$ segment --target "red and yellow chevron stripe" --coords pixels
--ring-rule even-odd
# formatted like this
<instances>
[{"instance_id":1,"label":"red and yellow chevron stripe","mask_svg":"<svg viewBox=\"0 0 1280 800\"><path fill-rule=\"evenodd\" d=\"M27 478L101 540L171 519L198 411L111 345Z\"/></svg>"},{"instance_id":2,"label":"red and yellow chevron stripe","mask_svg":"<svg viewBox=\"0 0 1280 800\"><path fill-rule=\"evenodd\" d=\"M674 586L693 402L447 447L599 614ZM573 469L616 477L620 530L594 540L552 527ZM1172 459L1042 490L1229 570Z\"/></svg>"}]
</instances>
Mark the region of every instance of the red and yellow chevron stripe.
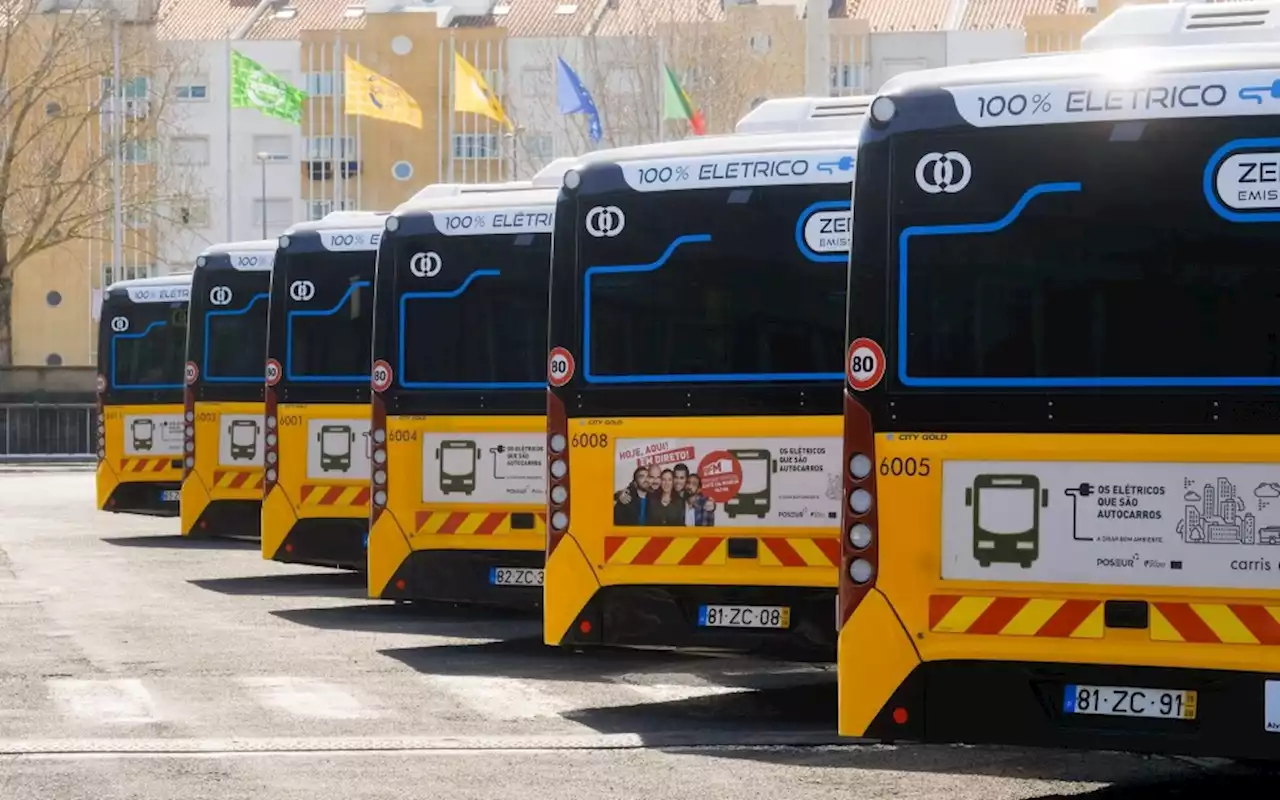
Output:
<instances>
[{"instance_id":1,"label":"red and yellow chevron stripe","mask_svg":"<svg viewBox=\"0 0 1280 800\"><path fill-rule=\"evenodd\" d=\"M370 492L369 485L303 484L301 488L301 505L320 506L360 506L369 504Z\"/></svg>"},{"instance_id":2,"label":"red and yellow chevron stripe","mask_svg":"<svg viewBox=\"0 0 1280 800\"><path fill-rule=\"evenodd\" d=\"M929 629L937 633L949 633L1067 638L1102 638L1104 634L1103 604L1101 600L1075 600L1015 597L934 595L929 597Z\"/></svg>"},{"instance_id":3,"label":"red and yellow chevron stripe","mask_svg":"<svg viewBox=\"0 0 1280 800\"><path fill-rule=\"evenodd\" d=\"M445 535L449 534L464 535L496 535L530 533L537 534L546 534L546 512L534 513L534 528L512 528L511 519L514 513L529 513L527 512L486 512L418 511L415 515L415 530L417 535Z\"/></svg>"},{"instance_id":4,"label":"red and yellow chevron stripe","mask_svg":"<svg viewBox=\"0 0 1280 800\"><path fill-rule=\"evenodd\" d=\"M1151 606L1150 633L1152 640L1170 642L1280 645L1280 607L1244 604L1153 602Z\"/></svg>"},{"instance_id":5,"label":"red and yellow chevron stripe","mask_svg":"<svg viewBox=\"0 0 1280 800\"><path fill-rule=\"evenodd\" d=\"M257 470L245 471L241 470L215 470L213 474L213 488L222 489L256 489L261 490L263 486L263 470Z\"/></svg>"},{"instance_id":6,"label":"red and yellow chevron stripe","mask_svg":"<svg viewBox=\"0 0 1280 800\"><path fill-rule=\"evenodd\" d=\"M605 562L609 565L685 565L722 565L727 563L727 536L610 536L605 538ZM755 566L808 567L827 567L838 566L840 562L840 544L836 537L808 538L759 537ZM752 559L735 559L735 563L750 563Z\"/></svg>"},{"instance_id":7,"label":"red and yellow chevron stripe","mask_svg":"<svg viewBox=\"0 0 1280 800\"><path fill-rule=\"evenodd\" d=\"M150 472L159 472L171 467L176 469L180 467L172 467L173 457L161 457L159 458L125 458L121 460L120 468L121 472L131 473Z\"/></svg>"}]
</instances>

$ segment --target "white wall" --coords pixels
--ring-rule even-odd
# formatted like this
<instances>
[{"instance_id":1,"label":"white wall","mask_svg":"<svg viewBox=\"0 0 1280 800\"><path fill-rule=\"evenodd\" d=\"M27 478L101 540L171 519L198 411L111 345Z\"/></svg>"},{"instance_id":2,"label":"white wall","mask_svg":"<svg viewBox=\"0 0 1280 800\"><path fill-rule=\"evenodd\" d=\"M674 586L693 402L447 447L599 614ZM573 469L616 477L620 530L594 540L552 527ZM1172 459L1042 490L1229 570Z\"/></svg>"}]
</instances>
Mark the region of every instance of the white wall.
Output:
<instances>
[{"instance_id":1,"label":"white wall","mask_svg":"<svg viewBox=\"0 0 1280 800\"><path fill-rule=\"evenodd\" d=\"M947 65L957 65L1014 58L1025 54L1025 32L1019 28L1010 30L968 30L947 32Z\"/></svg>"},{"instance_id":2,"label":"white wall","mask_svg":"<svg viewBox=\"0 0 1280 800\"><path fill-rule=\"evenodd\" d=\"M200 250L212 243L262 238L261 224L255 217L255 203L262 197L262 165L256 158L255 136L287 137L288 160L270 162L267 167L267 197L272 200L287 200L292 212L290 219L269 220L268 236L275 236L305 213L301 198L301 171L302 139L300 126L265 116L253 109L229 109L228 47L223 40L172 43L190 65L191 76L178 79L177 84L203 84L207 86L205 99L179 99L171 104L177 136L209 136L209 163L181 168L191 172L188 183L208 199L208 224L178 231L166 238L164 258L172 267L190 265ZM299 41L235 41L232 47L295 85L302 84ZM230 185L228 189L228 129L230 133Z\"/></svg>"}]
</instances>

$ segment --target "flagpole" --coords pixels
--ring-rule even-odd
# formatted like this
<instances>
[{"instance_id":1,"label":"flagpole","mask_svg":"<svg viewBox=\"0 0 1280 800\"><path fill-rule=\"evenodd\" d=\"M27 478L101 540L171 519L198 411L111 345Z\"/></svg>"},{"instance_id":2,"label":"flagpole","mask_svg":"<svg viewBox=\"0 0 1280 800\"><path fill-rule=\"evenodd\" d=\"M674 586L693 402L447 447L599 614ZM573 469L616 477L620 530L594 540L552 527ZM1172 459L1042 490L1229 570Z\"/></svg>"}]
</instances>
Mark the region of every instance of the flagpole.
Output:
<instances>
[{"instance_id":1,"label":"flagpole","mask_svg":"<svg viewBox=\"0 0 1280 800\"><path fill-rule=\"evenodd\" d=\"M451 30L449 39L450 45L450 52L448 77L448 107L447 111L449 128L448 142L450 158L448 164L448 183L455 183L455 166L454 139L456 108L454 95L455 75L454 76L457 54L454 34Z\"/></svg>"},{"instance_id":2,"label":"flagpole","mask_svg":"<svg viewBox=\"0 0 1280 800\"><path fill-rule=\"evenodd\" d=\"M303 87L307 89L307 135L303 137L304 160L308 166L305 173L307 182L307 202L306 217L309 221L313 216L315 185L312 166L317 151L314 146L316 138L315 112L317 104L312 90L318 82L315 78L315 39L308 39L301 44L307 48L307 69Z\"/></svg>"},{"instance_id":3,"label":"flagpole","mask_svg":"<svg viewBox=\"0 0 1280 800\"><path fill-rule=\"evenodd\" d=\"M658 142L665 142L665 94L666 90L665 55L665 44L660 32L658 38L658 80L656 85L657 89L657 120Z\"/></svg>"},{"instance_id":4,"label":"flagpole","mask_svg":"<svg viewBox=\"0 0 1280 800\"><path fill-rule=\"evenodd\" d=\"M232 196L233 174L232 160L233 144L232 122L233 110L233 69L231 29L229 23L225 29L226 81L226 166L225 185L226 241L231 242L235 240L233 233L233 200ZM266 210L265 203L262 211L265 220Z\"/></svg>"},{"instance_id":5,"label":"flagpole","mask_svg":"<svg viewBox=\"0 0 1280 800\"><path fill-rule=\"evenodd\" d=\"M364 205L362 193L363 160L362 135L362 115L355 117L355 147L357 159L359 163L356 175L356 208L364 209ZM361 62L361 45L358 40L355 46L355 59Z\"/></svg>"},{"instance_id":6,"label":"flagpole","mask_svg":"<svg viewBox=\"0 0 1280 800\"><path fill-rule=\"evenodd\" d=\"M443 182L445 160L445 150L444 133L445 129L444 114L445 87L439 86L437 93L437 108L438 112L436 117L438 146L437 155L437 167L433 180L437 183ZM445 63L444 48L444 39L438 41L437 56L439 68L436 74L442 76L447 76L448 71Z\"/></svg>"},{"instance_id":7,"label":"flagpole","mask_svg":"<svg viewBox=\"0 0 1280 800\"><path fill-rule=\"evenodd\" d=\"M342 38L339 34L335 39L332 54L334 93L334 116L332 132L334 136L334 155L337 163L334 176L335 210L346 210L346 201L344 173L345 163L345 142L342 135L343 131L344 113L343 103L345 99L345 73L340 69L342 46ZM341 94L338 90L340 85Z\"/></svg>"}]
</instances>

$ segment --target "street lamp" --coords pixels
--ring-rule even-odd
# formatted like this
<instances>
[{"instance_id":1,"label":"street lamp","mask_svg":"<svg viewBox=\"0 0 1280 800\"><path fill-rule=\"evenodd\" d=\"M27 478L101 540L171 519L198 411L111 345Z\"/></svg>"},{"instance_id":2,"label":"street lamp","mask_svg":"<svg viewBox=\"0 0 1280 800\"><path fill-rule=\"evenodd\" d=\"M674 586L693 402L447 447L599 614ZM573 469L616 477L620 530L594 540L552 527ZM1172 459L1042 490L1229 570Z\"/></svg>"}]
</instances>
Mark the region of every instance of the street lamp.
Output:
<instances>
[{"instance_id":1,"label":"street lamp","mask_svg":"<svg viewBox=\"0 0 1280 800\"><path fill-rule=\"evenodd\" d=\"M262 239L268 239L267 226L267 172L266 167L271 153L264 152L260 152L255 155L261 165L261 194L262 216Z\"/></svg>"}]
</instances>

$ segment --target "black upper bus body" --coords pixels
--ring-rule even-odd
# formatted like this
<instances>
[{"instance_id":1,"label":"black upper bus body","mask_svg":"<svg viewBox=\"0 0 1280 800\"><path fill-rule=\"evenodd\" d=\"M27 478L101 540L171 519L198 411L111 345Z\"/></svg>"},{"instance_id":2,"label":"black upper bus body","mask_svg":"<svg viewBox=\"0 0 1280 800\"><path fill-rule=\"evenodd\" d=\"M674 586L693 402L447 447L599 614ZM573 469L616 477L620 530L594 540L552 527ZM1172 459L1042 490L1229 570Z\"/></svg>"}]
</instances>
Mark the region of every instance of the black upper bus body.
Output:
<instances>
[{"instance_id":1,"label":"black upper bus body","mask_svg":"<svg viewBox=\"0 0 1280 800\"><path fill-rule=\"evenodd\" d=\"M264 389L263 371L266 355L267 318L270 299L271 270L278 242L274 240L255 240L212 245L197 257L192 280L192 295L189 318L191 322L187 345L187 360L196 367L188 372L196 377L188 382L194 401L221 401L262 402Z\"/></svg>"}]
</instances>

